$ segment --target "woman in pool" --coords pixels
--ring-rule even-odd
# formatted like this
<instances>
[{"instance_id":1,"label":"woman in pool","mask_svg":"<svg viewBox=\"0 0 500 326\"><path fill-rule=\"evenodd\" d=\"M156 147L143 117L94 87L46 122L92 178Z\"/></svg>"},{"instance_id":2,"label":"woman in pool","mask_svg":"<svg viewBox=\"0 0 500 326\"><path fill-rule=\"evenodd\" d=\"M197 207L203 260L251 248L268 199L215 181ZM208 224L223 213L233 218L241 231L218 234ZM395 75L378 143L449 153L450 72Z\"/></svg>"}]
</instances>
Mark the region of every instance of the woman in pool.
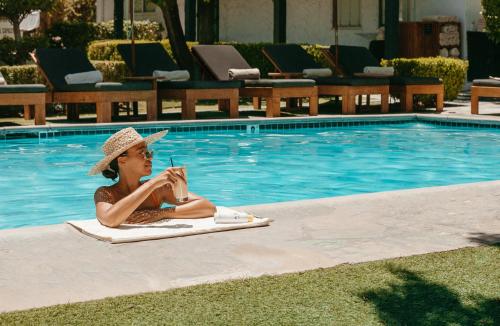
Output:
<instances>
[{"instance_id":1,"label":"woman in pool","mask_svg":"<svg viewBox=\"0 0 500 326\"><path fill-rule=\"evenodd\" d=\"M141 181L142 177L151 175L153 152L148 150L147 145L157 141L166 135L167 131L163 131L144 138L133 128L127 128L119 131L111 136L102 147L105 157L90 170L89 175L101 173L106 177L115 180L118 176L118 181L114 185L101 187L96 190L94 197L96 208L96 216L100 223L109 227L117 227L123 223L134 223L141 224L153 222L168 218L199 218L213 216L215 211L215 206L208 200L192 193L188 194L187 202L177 202L173 192L174 187L177 182L184 182L183 177L175 168L168 168L153 178L146 181ZM175 206L167 208L160 208L164 202Z\"/></svg>"}]
</instances>

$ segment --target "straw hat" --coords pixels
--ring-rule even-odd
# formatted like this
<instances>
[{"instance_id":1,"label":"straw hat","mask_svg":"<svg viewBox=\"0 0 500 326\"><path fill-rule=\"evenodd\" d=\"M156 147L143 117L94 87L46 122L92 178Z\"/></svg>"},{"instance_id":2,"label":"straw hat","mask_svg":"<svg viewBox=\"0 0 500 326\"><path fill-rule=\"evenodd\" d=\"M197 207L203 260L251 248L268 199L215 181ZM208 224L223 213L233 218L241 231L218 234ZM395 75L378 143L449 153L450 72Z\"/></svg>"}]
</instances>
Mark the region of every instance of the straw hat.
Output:
<instances>
[{"instance_id":1,"label":"straw hat","mask_svg":"<svg viewBox=\"0 0 500 326\"><path fill-rule=\"evenodd\" d=\"M89 171L88 175L95 175L105 170L109 167L110 162L129 149L138 144L143 142L147 145L156 142L165 136L169 132L166 130L156 133L144 138L132 127L128 127L117 132L108 138L102 147L105 157L100 161Z\"/></svg>"}]
</instances>

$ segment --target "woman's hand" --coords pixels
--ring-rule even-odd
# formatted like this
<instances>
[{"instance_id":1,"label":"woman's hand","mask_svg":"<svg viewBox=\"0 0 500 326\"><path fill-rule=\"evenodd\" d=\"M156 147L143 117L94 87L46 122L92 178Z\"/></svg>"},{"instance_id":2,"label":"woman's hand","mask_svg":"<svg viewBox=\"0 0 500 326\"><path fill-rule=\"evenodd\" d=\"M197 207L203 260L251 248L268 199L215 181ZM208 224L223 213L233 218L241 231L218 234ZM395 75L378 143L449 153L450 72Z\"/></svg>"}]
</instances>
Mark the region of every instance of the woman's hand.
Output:
<instances>
[{"instance_id":1,"label":"woman's hand","mask_svg":"<svg viewBox=\"0 0 500 326\"><path fill-rule=\"evenodd\" d=\"M163 187L168 185L173 190L175 183L179 182L178 181L178 177L179 178L178 174L175 172L175 168L171 167L169 167L155 177L150 180L154 186L155 189Z\"/></svg>"}]
</instances>

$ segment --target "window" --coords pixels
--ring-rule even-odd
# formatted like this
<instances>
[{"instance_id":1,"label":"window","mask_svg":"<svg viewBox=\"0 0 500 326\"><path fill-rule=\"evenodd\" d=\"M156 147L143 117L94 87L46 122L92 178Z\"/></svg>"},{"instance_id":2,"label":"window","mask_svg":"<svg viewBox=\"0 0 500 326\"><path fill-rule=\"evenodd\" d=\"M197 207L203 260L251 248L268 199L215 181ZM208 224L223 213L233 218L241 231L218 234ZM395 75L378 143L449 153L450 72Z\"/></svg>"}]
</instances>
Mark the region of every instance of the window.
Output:
<instances>
[{"instance_id":1,"label":"window","mask_svg":"<svg viewBox=\"0 0 500 326\"><path fill-rule=\"evenodd\" d=\"M409 21L413 19L414 19L415 5L415 1L413 0L399 0L399 21ZM385 1L383 0L379 0L379 26L380 26L384 25L385 21Z\"/></svg>"},{"instance_id":2,"label":"window","mask_svg":"<svg viewBox=\"0 0 500 326\"><path fill-rule=\"evenodd\" d=\"M361 27L361 0L338 0L338 22L340 27Z\"/></svg>"},{"instance_id":3,"label":"window","mask_svg":"<svg viewBox=\"0 0 500 326\"><path fill-rule=\"evenodd\" d=\"M149 0L134 0L134 11L135 13L139 13L154 12L155 10L155 5Z\"/></svg>"}]
</instances>

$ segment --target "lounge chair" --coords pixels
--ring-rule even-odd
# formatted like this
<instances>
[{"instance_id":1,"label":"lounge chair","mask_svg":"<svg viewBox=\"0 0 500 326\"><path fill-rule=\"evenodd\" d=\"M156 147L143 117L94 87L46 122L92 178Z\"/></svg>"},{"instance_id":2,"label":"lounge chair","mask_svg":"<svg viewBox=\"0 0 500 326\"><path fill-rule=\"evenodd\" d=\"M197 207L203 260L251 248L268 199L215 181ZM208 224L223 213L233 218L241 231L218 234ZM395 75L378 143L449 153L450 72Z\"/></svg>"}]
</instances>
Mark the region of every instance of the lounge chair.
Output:
<instances>
[{"instance_id":1,"label":"lounge chair","mask_svg":"<svg viewBox=\"0 0 500 326\"><path fill-rule=\"evenodd\" d=\"M436 95L436 112L442 112L444 105L444 86L441 80L437 78L429 77L394 76L389 78L390 84L390 95L399 95L402 108L406 112L413 112L413 95L421 94ZM364 67L379 67L380 65L378 61L367 48L356 46L339 46L339 56L338 60L340 67L344 73L348 75L367 76L371 74L364 74ZM331 46L327 53L330 60L334 61L335 46Z\"/></svg>"},{"instance_id":2,"label":"lounge chair","mask_svg":"<svg viewBox=\"0 0 500 326\"><path fill-rule=\"evenodd\" d=\"M155 79L157 83L159 111L161 114L161 101L164 99L175 99L181 101L182 111L182 119L195 119L195 105L197 100L202 99L215 99L220 100L219 109L224 110L229 109L229 114L230 118L238 118L239 114L238 107L240 82L234 81L221 82L213 81L170 81L153 78L153 71L173 71L180 70L160 43L143 43L135 45L135 64L132 68L132 50L130 44L122 44L118 45L118 50L135 78ZM227 106L225 100L229 101Z\"/></svg>"},{"instance_id":3,"label":"lounge chair","mask_svg":"<svg viewBox=\"0 0 500 326\"><path fill-rule=\"evenodd\" d=\"M9 85L2 83L0 85L0 106L15 106L20 105L24 106L24 118L28 121L31 117L31 111L34 110L35 125L44 125L46 122L46 116L45 105L47 88L43 85L39 84L35 84ZM0 72L0 79L4 79L3 78Z\"/></svg>"},{"instance_id":4,"label":"lounge chair","mask_svg":"<svg viewBox=\"0 0 500 326\"><path fill-rule=\"evenodd\" d=\"M37 49L33 55L33 58L37 64L42 74L48 82L50 92L47 98L47 103L62 103L66 104L89 103L96 103L97 123L111 122L112 116L112 103L117 102L127 102L146 101L147 105L147 120L157 120L157 114L156 91L151 82L126 82L122 83L114 82L104 82L77 84L68 84L65 79L67 75L72 74L96 71L86 56L84 52L78 49Z\"/></svg>"},{"instance_id":5,"label":"lounge chair","mask_svg":"<svg viewBox=\"0 0 500 326\"><path fill-rule=\"evenodd\" d=\"M356 114L356 109L355 100L357 95L370 94L381 94L381 101L382 113L386 113L390 110L388 104L389 92L388 79L372 79L352 77L351 78L331 77L322 77L318 78L314 78L318 87L318 96L342 96L342 114ZM270 73L270 76L283 77L287 78L303 76L305 69L319 69L324 68L318 63L298 44L276 44L263 47L262 51L266 57L273 65L277 72L275 73Z\"/></svg>"},{"instance_id":6,"label":"lounge chair","mask_svg":"<svg viewBox=\"0 0 500 326\"><path fill-rule=\"evenodd\" d=\"M313 116L317 115L318 109L318 104L317 89L314 80L306 79L291 79L287 80L271 79L252 79L241 81L240 96L254 98L254 106L256 106L256 99L260 99L264 98L266 101L266 117L276 117L280 116L280 102L281 98L309 98L309 115ZM199 45L192 48L193 53L200 63L205 72L209 74L211 78L218 80L229 80L229 69L250 69L251 67L248 63L234 47L230 45Z\"/></svg>"},{"instance_id":7,"label":"lounge chair","mask_svg":"<svg viewBox=\"0 0 500 326\"><path fill-rule=\"evenodd\" d=\"M479 114L479 97L487 97L500 98L500 78L491 78L489 79L479 79L473 80L473 85L471 88L471 114Z\"/></svg>"}]
</instances>

